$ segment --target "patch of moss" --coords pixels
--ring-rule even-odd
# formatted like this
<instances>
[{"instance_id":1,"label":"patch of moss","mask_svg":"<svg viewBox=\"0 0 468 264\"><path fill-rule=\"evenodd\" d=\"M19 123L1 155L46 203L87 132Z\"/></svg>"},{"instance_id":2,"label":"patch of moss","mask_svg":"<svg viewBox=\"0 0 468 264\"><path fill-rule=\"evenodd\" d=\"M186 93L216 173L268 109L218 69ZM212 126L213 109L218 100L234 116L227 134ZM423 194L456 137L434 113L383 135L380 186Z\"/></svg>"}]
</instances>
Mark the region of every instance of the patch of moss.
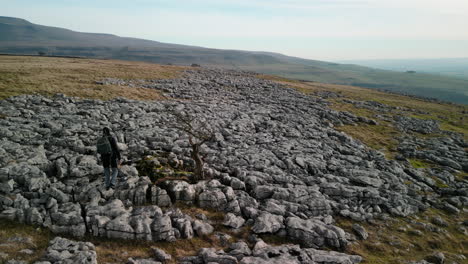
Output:
<instances>
[{"instance_id":1,"label":"patch of moss","mask_svg":"<svg viewBox=\"0 0 468 264\"><path fill-rule=\"evenodd\" d=\"M448 188L449 186L440 179L434 176L432 178L435 182L437 187L440 188Z\"/></svg>"},{"instance_id":2,"label":"patch of moss","mask_svg":"<svg viewBox=\"0 0 468 264\"><path fill-rule=\"evenodd\" d=\"M459 181L468 180L468 173L466 172L460 172L455 174L455 179Z\"/></svg>"},{"instance_id":3,"label":"patch of moss","mask_svg":"<svg viewBox=\"0 0 468 264\"><path fill-rule=\"evenodd\" d=\"M415 168L429 168L434 166L435 165L431 163L420 159L409 159L410 164Z\"/></svg>"}]
</instances>

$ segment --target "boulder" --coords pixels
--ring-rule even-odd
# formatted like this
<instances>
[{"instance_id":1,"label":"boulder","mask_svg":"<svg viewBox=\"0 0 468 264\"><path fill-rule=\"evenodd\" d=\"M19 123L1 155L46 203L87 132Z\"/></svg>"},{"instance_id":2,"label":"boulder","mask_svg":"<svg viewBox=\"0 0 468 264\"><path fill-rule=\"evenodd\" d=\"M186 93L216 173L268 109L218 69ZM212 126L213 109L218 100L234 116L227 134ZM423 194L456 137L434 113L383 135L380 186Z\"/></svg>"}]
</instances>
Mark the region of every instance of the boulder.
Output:
<instances>
[{"instance_id":1,"label":"boulder","mask_svg":"<svg viewBox=\"0 0 468 264\"><path fill-rule=\"evenodd\" d=\"M237 229L238 228L242 227L244 225L245 221L241 216L237 216L231 213L227 213L224 219L223 225L226 226Z\"/></svg>"},{"instance_id":2,"label":"boulder","mask_svg":"<svg viewBox=\"0 0 468 264\"><path fill-rule=\"evenodd\" d=\"M367 239L369 235L363 226L362 226L358 224L353 224L352 227L352 229L356 235L357 235L359 239L363 240Z\"/></svg>"},{"instance_id":3,"label":"boulder","mask_svg":"<svg viewBox=\"0 0 468 264\"><path fill-rule=\"evenodd\" d=\"M195 199L196 197L196 191L193 185L190 184L184 181L166 181L163 186L167 193L171 198L172 202L176 202L179 201L192 203Z\"/></svg>"},{"instance_id":4,"label":"boulder","mask_svg":"<svg viewBox=\"0 0 468 264\"><path fill-rule=\"evenodd\" d=\"M88 242L78 242L60 237L56 237L49 242L49 246L43 259L53 264L66 263L94 264L97 264L97 255L95 251L95 247L92 243Z\"/></svg>"},{"instance_id":5,"label":"boulder","mask_svg":"<svg viewBox=\"0 0 468 264\"><path fill-rule=\"evenodd\" d=\"M252 226L252 231L256 233L275 233L280 229L285 227L283 222L284 220L283 216L275 215L271 214L267 212L263 212L255 219L255 223L253 227Z\"/></svg>"},{"instance_id":6,"label":"boulder","mask_svg":"<svg viewBox=\"0 0 468 264\"><path fill-rule=\"evenodd\" d=\"M194 230L198 237L199 236L203 236L211 234L214 230L213 226L212 226L208 223L198 220L194 220L192 223L193 230Z\"/></svg>"},{"instance_id":7,"label":"boulder","mask_svg":"<svg viewBox=\"0 0 468 264\"><path fill-rule=\"evenodd\" d=\"M325 246L328 246L332 248L342 249L345 248L348 242L346 238L346 234L345 231L338 227L331 225L324 224L323 222L319 221L313 219L305 220L295 217L288 217L286 220L286 228L288 237L293 240L300 242L304 247L317 248L321 248Z\"/></svg>"}]
</instances>

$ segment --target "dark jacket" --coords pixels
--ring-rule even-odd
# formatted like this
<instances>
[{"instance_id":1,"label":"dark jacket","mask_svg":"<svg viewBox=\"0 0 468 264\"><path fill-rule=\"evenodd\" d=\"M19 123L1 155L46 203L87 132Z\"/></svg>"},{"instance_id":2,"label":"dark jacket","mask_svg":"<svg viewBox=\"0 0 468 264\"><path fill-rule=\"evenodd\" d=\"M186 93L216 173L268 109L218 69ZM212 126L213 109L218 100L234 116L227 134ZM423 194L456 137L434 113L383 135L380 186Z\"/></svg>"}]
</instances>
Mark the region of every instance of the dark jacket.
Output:
<instances>
[{"instance_id":1,"label":"dark jacket","mask_svg":"<svg viewBox=\"0 0 468 264\"><path fill-rule=\"evenodd\" d=\"M112 151L112 158L120 160L121 158L120 150L119 150L116 139L112 136L108 136L108 139L111 145Z\"/></svg>"}]
</instances>

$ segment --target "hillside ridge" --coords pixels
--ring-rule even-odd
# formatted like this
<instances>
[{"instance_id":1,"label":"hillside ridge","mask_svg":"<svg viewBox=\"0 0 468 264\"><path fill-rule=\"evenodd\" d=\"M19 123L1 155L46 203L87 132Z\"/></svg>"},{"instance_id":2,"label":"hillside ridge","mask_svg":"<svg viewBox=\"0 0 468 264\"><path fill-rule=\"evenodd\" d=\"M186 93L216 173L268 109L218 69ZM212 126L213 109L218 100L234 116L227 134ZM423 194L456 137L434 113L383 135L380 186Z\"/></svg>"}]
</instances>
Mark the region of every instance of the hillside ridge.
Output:
<instances>
[{"instance_id":1,"label":"hillside ridge","mask_svg":"<svg viewBox=\"0 0 468 264\"><path fill-rule=\"evenodd\" d=\"M404 93L430 97L445 101L449 101L466 104L468 100L467 88L468 80L454 78L435 75L415 73L411 74L374 69L356 65L332 63L298 58L270 52L259 52L215 49L184 45L164 43L155 41L121 37L105 34L75 32L70 30L37 25L32 23L25 25L13 25L0 22L0 53L15 54L36 54L40 53L63 56L79 56L93 58L102 58L149 62L163 64L188 65L194 64L254 71L261 73L277 75L289 78L319 82L360 86L377 89L384 89ZM10 19L4 16L3 21Z\"/></svg>"}]
</instances>

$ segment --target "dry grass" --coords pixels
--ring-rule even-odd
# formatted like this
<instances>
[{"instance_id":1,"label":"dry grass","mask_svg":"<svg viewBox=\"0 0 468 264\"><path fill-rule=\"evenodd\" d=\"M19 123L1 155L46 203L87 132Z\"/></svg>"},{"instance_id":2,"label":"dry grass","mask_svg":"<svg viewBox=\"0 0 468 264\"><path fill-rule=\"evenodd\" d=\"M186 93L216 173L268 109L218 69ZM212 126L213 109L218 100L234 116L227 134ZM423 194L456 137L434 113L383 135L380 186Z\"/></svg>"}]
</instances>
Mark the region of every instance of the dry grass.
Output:
<instances>
[{"instance_id":1,"label":"dry grass","mask_svg":"<svg viewBox=\"0 0 468 264\"><path fill-rule=\"evenodd\" d=\"M90 236L82 238L66 237L73 240L92 242L96 247L96 251L98 259L98 263L126 263L129 258L152 258L153 254L151 248L154 247L162 249L173 256L171 263L177 263L177 258L185 256L195 256L200 248L213 248L222 249L221 242L213 235L201 237L195 237L191 239L180 239L174 242L154 242L139 240L121 240L102 238ZM25 237L29 237L34 241L34 246L17 243L10 243L10 247L0 247L0 252L7 253L9 259L23 260L31 263L41 258L44 254L50 240L56 237L50 231L8 221L4 220L0 220L0 244L6 243L9 238L17 236ZM207 210L192 206L188 206L183 204L176 205L185 213L194 217L198 213L202 213L215 223L215 227L220 224L224 217L224 213L211 210ZM30 255L19 253L19 250L26 249L34 249L34 254ZM1 257L0 263L3 263Z\"/></svg>"},{"instance_id":2,"label":"dry grass","mask_svg":"<svg viewBox=\"0 0 468 264\"><path fill-rule=\"evenodd\" d=\"M161 249L167 253L172 255L172 260L168 263L177 263L177 258L185 256L195 256L199 249L204 247L207 248L212 247L220 249L219 242L212 236L205 237L195 237L191 239L180 239L174 242L151 242L139 240L118 240L112 239L92 238L86 239L95 245L98 258L98 263L126 263L129 257L136 259L141 258L153 258L153 253L151 249L153 247Z\"/></svg>"},{"instance_id":3,"label":"dry grass","mask_svg":"<svg viewBox=\"0 0 468 264\"><path fill-rule=\"evenodd\" d=\"M302 82L294 80L293 80L286 78L278 76L272 75L262 74L260 74L256 76L257 78L262 79L269 80L277 82L284 82L300 84Z\"/></svg>"},{"instance_id":4,"label":"dry grass","mask_svg":"<svg viewBox=\"0 0 468 264\"><path fill-rule=\"evenodd\" d=\"M83 59L18 56L0 56L0 99L22 94L40 94L48 96L60 93L76 97L108 100L117 97L142 100L153 100L162 98L159 92L153 89L137 88L113 85L101 85L94 83L105 78L138 79L164 79L177 77L184 68L175 66L165 66L147 63L110 60Z\"/></svg>"},{"instance_id":5,"label":"dry grass","mask_svg":"<svg viewBox=\"0 0 468 264\"><path fill-rule=\"evenodd\" d=\"M8 259L22 260L28 262L34 262L44 255L49 242L53 237L50 231L19 223L5 220L0 220L0 252L8 254ZM8 239L16 237L31 238L32 244L16 242L8 242ZM24 249L29 249L33 250L33 254L29 255L24 253L19 252ZM0 264L4 261L0 258Z\"/></svg>"},{"instance_id":6,"label":"dry grass","mask_svg":"<svg viewBox=\"0 0 468 264\"><path fill-rule=\"evenodd\" d=\"M397 136L401 133L387 123L381 123L378 125L374 125L362 124L355 126L351 125L347 125L336 127L336 129L345 133L367 145L369 147L380 151L384 153L387 158L393 159L397 153L397 147L398 145Z\"/></svg>"},{"instance_id":7,"label":"dry grass","mask_svg":"<svg viewBox=\"0 0 468 264\"><path fill-rule=\"evenodd\" d=\"M379 221L374 225L360 223L365 227L369 234L369 239L351 244L345 251L350 254L356 254L362 256L365 260L361 263L384 264L396 264L405 263L409 261L421 260L437 251L445 253L447 263L452 263L451 261L462 264L456 255L463 255L468 258L468 250L467 252L468 241L467 237L457 230L458 222L468 219L468 213L464 212L456 216L450 215L435 209L430 209L423 213L417 215L410 218L422 223L430 223L430 218L436 215L440 216L449 223L449 227L445 228L446 232L437 233L428 231L420 226L408 223L408 219L400 218L396 218L389 221ZM351 227L354 222L348 219L338 219L338 225L347 231L352 232ZM419 230L424 234L421 236L413 235L407 232L397 231L400 228Z\"/></svg>"},{"instance_id":8,"label":"dry grass","mask_svg":"<svg viewBox=\"0 0 468 264\"><path fill-rule=\"evenodd\" d=\"M456 179L460 181L467 180L468 180L468 173L466 172L460 172L456 174L455 175Z\"/></svg>"}]
</instances>

